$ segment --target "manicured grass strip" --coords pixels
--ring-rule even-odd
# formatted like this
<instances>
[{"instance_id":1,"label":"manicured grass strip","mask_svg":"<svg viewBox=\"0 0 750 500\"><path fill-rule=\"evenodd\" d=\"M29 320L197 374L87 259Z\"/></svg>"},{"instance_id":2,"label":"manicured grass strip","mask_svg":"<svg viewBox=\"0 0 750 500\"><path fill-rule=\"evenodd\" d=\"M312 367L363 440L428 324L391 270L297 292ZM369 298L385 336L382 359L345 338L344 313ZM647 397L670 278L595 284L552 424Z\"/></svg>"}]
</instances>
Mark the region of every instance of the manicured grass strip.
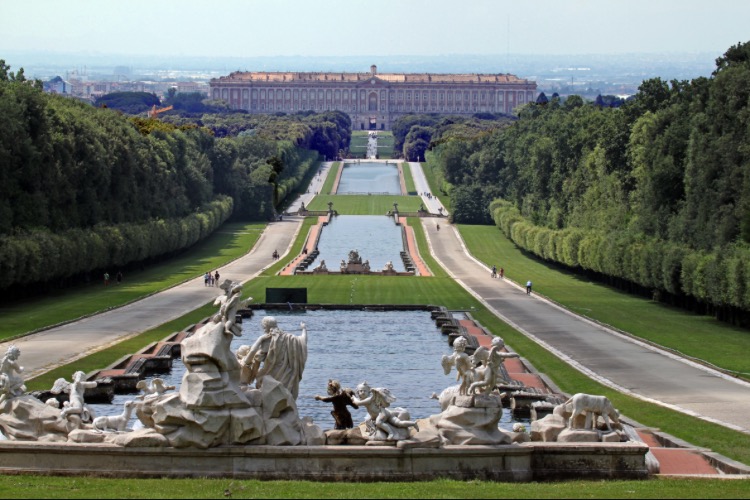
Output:
<instances>
[{"instance_id":1,"label":"manicured grass strip","mask_svg":"<svg viewBox=\"0 0 750 500\"><path fill-rule=\"evenodd\" d=\"M226 223L213 234L179 256L162 264L152 266L142 271L125 272L122 285L113 285L117 270L113 269L109 272L112 284L106 288L98 275L89 285L72 288L38 297L0 305L0 315L4 319L0 324L0 340L5 340L54 325L73 320L134 301L201 275L207 271L212 271L248 252L253 246L265 227L265 223Z\"/></svg>"},{"instance_id":2,"label":"manicured grass strip","mask_svg":"<svg viewBox=\"0 0 750 500\"><path fill-rule=\"evenodd\" d=\"M674 349L689 356L705 360L719 367L742 373L750 374L750 332L718 321L711 317L694 314L637 296L632 295L598 283L590 282L586 278L524 254L495 226L458 225L459 229L472 254L489 266L504 267L505 276L518 283L525 283L529 278L533 282L535 291L552 299L578 314L586 316L662 346Z\"/></svg>"},{"instance_id":3,"label":"manicured grass strip","mask_svg":"<svg viewBox=\"0 0 750 500\"><path fill-rule=\"evenodd\" d=\"M401 164L405 181L407 193L412 194L416 194L417 192L410 166L408 162L404 162Z\"/></svg>"},{"instance_id":4,"label":"manicured grass strip","mask_svg":"<svg viewBox=\"0 0 750 500\"><path fill-rule=\"evenodd\" d=\"M321 194L330 195L333 189L335 180L338 174L338 172L342 167L342 163L338 162L334 162L330 168L329 172L323 185L320 191ZM319 196L316 196L311 204L314 205L316 200ZM327 205L326 207L319 210L327 210ZM311 209L310 207L307 208Z\"/></svg>"},{"instance_id":5,"label":"manicured grass strip","mask_svg":"<svg viewBox=\"0 0 750 500\"><path fill-rule=\"evenodd\" d=\"M333 202L333 209L342 215L383 215L393 210L393 202L398 203L398 209L402 212L415 212L419 209L421 202L420 198L415 196L391 195L321 195L315 197L308 208L311 210L327 210L329 201Z\"/></svg>"},{"instance_id":6,"label":"manicured grass strip","mask_svg":"<svg viewBox=\"0 0 750 500\"><path fill-rule=\"evenodd\" d=\"M750 493L750 481L693 479L658 479L639 481L578 481L535 483L506 483L474 480L462 481L440 479L428 482L366 483L237 480L229 479L116 479L85 477L6 476L0 476L0 494L7 498L509 498L559 499L566 498L747 498Z\"/></svg>"}]
</instances>

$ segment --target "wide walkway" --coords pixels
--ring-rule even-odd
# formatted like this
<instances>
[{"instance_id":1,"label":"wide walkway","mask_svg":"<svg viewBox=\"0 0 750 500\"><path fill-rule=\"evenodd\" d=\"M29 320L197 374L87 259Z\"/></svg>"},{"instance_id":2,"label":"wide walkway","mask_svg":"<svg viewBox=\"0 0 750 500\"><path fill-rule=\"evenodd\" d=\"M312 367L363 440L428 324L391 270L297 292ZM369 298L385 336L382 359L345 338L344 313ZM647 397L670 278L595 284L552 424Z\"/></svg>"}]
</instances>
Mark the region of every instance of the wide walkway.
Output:
<instances>
[{"instance_id":1,"label":"wide walkway","mask_svg":"<svg viewBox=\"0 0 750 500\"><path fill-rule=\"evenodd\" d=\"M471 257L455 227L444 225L439 232L436 226L440 219L422 218L431 253L439 262L460 284L505 321L553 352L579 370L606 385L628 394L750 434L750 384L668 353L580 317L536 295L527 295L525 289L507 280L491 278L490 268ZM412 164L412 172L422 169L418 164ZM540 371L545 372L545 366L536 366Z\"/></svg>"},{"instance_id":2,"label":"wide walkway","mask_svg":"<svg viewBox=\"0 0 750 500\"><path fill-rule=\"evenodd\" d=\"M447 226L443 219L428 218L423 220L431 252L459 283L506 321L588 375L624 392L746 432L750 429L750 385L656 349L578 317L535 295L527 296L524 290L509 281L490 278L490 270L470 256L454 228ZM13 341L21 350L21 364L25 367L28 378L176 318L209 302L220 293L220 289L204 287L202 277L190 281L127 306ZM251 279L274 262L271 256L275 249L283 256L287 253L301 226L301 218L285 216L283 220L269 225L251 252L219 270L222 277L244 282ZM420 164L410 163L419 192L429 192ZM427 207L436 212L439 205L437 198L423 198ZM322 184L330 164L324 164L322 176L316 176L315 182ZM307 204L317 189L311 186L311 194L302 196ZM435 225L440 222L444 227L439 233ZM2 353L7 347L7 343L0 346Z\"/></svg>"},{"instance_id":3,"label":"wide walkway","mask_svg":"<svg viewBox=\"0 0 750 500\"><path fill-rule=\"evenodd\" d=\"M184 283L128 305L12 341L0 344L0 352L4 353L11 342L20 348L21 353L20 364L25 367L25 378L31 378L63 364L70 363L80 358L177 318L210 302L223 293L221 288L204 286L203 275ZM269 223L254 247L248 254L218 269L222 280L229 278L243 283L258 275L261 271L275 262L271 256L276 249L282 256L287 253L301 226L302 217L284 217L283 221Z\"/></svg>"}]
</instances>

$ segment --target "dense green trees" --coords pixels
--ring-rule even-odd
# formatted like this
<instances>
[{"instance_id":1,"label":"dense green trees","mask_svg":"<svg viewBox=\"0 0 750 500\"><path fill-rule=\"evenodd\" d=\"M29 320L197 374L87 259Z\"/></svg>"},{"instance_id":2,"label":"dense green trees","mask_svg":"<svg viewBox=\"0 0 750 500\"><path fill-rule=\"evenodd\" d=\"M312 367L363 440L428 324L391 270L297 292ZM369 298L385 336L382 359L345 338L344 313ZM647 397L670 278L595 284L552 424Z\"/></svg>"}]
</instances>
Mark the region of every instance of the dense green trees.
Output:
<instances>
[{"instance_id":1,"label":"dense green trees","mask_svg":"<svg viewBox=\"0 0 750 500\"><path fill-rule=\"evenodd\" d=\"M230 217L247 220L268 220L313 169L320 153L333 156L349 144L349 118L339 113L266 118L248 121L243 113L176 117L173 122L129 116L110 108L125 106L117 102L143 101L144 96L114 96L105 109L55 95L44 94L37 82L27 82L21 69L15 73L0 60L0 186L0 295L12 287L55 282L112 267L118 267L179 251L206 236ZM227 137L217 139L211 126L226 127Z\"/></svg>"},{"instance_id":2,"label":"dense green trees","mask_svg":"<svg viewBox=\"0 0 750 500\"><path fill-rule=\"evenodd\" d=\"M94 103L96 107L105 107L121 111L130 114L136 114L146 112L154 106L160 106L161 102L155 94L146 92L114 92L100 97Z\"/></svg>"},{"instance_id":3,"label":"dense green trees","mask_svg":"<svg viewBox=\"0 0 750 500\"><path fill-rule=\"evenodd\" d=\"M483 211L520 246L539 257L591 272L619 286L656 295L670 301L713 312L718 316L745 323L750 320L750 273L746 265L750 258L750 44L739 44L717 60L717 68L711 78L666 82L657 78L643 82L636 97L623 103L586 103L577 96L525 106L512 126L467 139L433 142L432 159L443 173L455 207L454 220L470 222L483 219L472 210ZM473 202L492 189L500 199L490 205L489 211Z\"/></svg>"}]
</instances>

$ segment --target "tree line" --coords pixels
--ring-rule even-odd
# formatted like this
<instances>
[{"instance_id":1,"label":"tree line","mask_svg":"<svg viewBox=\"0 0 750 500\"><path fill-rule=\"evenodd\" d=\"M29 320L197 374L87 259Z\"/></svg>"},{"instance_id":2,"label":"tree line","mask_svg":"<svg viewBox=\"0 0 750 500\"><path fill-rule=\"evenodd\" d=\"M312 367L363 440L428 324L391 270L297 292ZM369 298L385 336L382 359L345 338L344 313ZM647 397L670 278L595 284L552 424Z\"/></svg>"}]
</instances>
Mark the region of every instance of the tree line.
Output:
<instances>
[{"instance_id":1,"label":"tree line","mask_svg":"<svg viewBox=\"0 0 750 500\"><path fill-rule=\"evenodd\" d=\"M513 125L468 139L450 139L432 147L431 157L449 187L456 222L494 222L520 247L544 259L582 270L624 287L744 325L750 324L750 133L750 43L735 45L716 61L716 69L710 77L667 82L657 78L644 81L635 97L615 107L585 102L577 96L526 105Z\"/></svg>"},{"instance_id":2,"label":"tree line","mask_svg":"<svg viewBox=\"0 0 750 500\"><path fill-rule=\"evenodd\" d=\"M82 279L88 273L180 251L206 236L227 220L269 220L307 176L312 175L322 149L329 154L349 144L350 128L348 117L330 114L292 117L274 117L253 121L242 128L219 134L215 131L234 122L231 114L199 118L175 116L174 122L129 115L111 107L101 108L64 97L42 93L41 82L27 81L21 69L15 73L0 59L0 183L0 294L7 294L11 287L56 284Z\"/></svg>"}]
</instances>

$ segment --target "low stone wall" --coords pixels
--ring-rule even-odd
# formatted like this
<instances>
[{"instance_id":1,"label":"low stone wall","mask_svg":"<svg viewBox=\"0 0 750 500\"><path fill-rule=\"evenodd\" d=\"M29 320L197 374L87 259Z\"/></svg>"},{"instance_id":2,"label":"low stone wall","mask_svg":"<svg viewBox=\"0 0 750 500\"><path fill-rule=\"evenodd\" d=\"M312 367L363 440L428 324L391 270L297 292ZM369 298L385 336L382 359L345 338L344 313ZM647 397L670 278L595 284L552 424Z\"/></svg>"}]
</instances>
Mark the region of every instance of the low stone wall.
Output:
<instances>
[{"instance_id":1,"label":"low stone wall","mask_svg":"<svg viewBox=\"0 0 750 500\"><path fill-rule=\"evenodd\" d=\"M222 477L242 479L279 479L333 481L412 481L451 478L461 480L476 479L519 482L572 479L645 479L648 475L644 458L649 447L639 443L602 444L598 443L565 444L549 443L532 443L504 446L452 446L436 449L400 449L393 447L347 446L289 447L253 446L221 447L208 449L128 448L98 444L63 444L15 442L0 442L0 474L42 474L120 477Z\"/></svg>"}]
</instances>

